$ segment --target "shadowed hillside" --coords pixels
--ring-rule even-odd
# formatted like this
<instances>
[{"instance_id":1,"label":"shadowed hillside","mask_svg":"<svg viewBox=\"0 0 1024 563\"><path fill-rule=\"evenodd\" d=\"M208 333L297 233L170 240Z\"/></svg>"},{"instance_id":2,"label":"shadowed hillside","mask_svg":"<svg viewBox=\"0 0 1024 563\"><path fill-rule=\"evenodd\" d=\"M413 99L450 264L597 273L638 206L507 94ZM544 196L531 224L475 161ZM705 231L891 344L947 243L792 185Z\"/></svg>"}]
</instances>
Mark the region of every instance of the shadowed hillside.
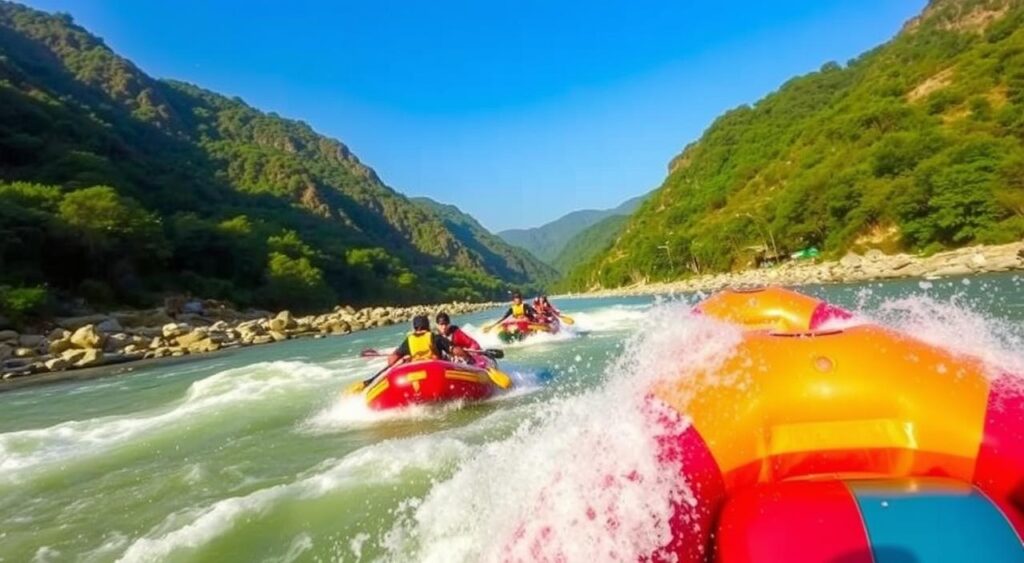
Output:
<instances>
[{"instance_id":1,"label":"shadowed hillside","mask_svg":"<svg viewBox=\"0 0 1024 563\"><path fill-rule=\"evenodd\" d=\"M53 15L0 1L0 288L0 303L21 291L83 297L95 305L149 303L165 292L183 292L266 306L321 307L341 300L360 303L476 299L501 295L508 283L532 284L545 274L527 260L513 260L452 232L442 217L388 187L341 142L318 134L303 122L289 120L184 82L153 79L63 14Z\"/></svg>"}]
</instances>

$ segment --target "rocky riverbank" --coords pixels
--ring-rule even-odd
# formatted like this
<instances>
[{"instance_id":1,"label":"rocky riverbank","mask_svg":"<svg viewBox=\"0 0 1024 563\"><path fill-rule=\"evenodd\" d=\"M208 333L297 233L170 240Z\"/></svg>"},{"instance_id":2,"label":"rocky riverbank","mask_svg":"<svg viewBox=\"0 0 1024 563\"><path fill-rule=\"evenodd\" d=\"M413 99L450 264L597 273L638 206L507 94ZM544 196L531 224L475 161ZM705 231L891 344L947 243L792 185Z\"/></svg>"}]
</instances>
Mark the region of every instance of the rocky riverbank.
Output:
<instances>
[{"instance_id":1,"label":"rocky riverbank","mask_svg":"<svg viewBox=\"0 0 1024 563\"><path fill-rule=\"evenodd\" d=\"M12 330L0 330L0 391L5 387L3 383L37 374L117 364L141 360L201 354L227 349L267 344L297 338L347 334L365 329L403 323L420 314L432 315L443 310L454 316L497 307L496 303L452 303L430 306L365 308L337 307L330 313L306 316L295 316L286 310L276 314L239 312L223 307L197 313L171 315L163 308L55 319L54 327L45 334L18 333Z\"/></svg>"},{"instance_id":2,"label":"rocky riverbank","mask_svg":"<svg viewBox=\"0 0 1024 563\"><path fill-rule=\"evenodd\" d=\"M587 292L588 296L650 295L700 291L714 291L726 287L745 286L821 284L921 277L926 278L1024 270L1024 241L1005 245L968 247L925 256L902 254L887 255L877 250L870 250L862 255L851 253L839 260L826 262L790 261L774 267L695 277L672 282L643 284L627 287Z\"/></svg>"}]
</instances>

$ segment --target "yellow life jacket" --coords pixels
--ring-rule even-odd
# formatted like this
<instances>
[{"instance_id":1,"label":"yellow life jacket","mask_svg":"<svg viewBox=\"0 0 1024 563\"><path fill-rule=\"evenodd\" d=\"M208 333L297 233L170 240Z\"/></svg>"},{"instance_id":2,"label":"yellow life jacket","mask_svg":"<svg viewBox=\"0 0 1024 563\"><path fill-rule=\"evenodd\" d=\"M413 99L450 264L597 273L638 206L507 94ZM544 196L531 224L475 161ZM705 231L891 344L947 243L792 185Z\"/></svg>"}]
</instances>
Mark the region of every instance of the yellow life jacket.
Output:
<instances>
[{"instance_id":1,"label":"yellow life jacket","mask_svg":"<svg viewBox=\"0 0 1024 563\"><path fill-rule=\"evenodd\" d=\"M426 332L418 334L414 332L409 334L407 339L410 356L413 361L432 359L438 359L439 355L435 349L433 343L433 336L431 332Z\"/></svg>"},{"instance_id":2,"label":"yellow life jacket","mask_svg":"<svg viewBox=\"0 0 1024 563\"><path fill-rule=\"evenodd\" d=\"M525 304L522 303L518 304L512 304L511 308L513 317L520 318L526 317Z\"/></svg>"}]
</instances>

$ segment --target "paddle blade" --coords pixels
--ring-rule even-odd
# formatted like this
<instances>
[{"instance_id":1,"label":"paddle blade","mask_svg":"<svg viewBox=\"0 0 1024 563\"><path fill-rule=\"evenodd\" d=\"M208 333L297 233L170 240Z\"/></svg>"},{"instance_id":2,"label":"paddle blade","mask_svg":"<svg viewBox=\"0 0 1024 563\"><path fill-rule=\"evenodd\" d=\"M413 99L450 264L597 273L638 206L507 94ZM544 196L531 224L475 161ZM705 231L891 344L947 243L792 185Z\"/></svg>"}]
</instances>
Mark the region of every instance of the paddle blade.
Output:
<instances>
[{"instance_id":1,"label":"paddle blade","mask_svg":"<svg viewBox=\"0 0 1024 563\"><path fill-rule=\"evenodd\" d=\"M512 380L510 376L495 368L490 368L488 371L488 375L492 382L500 388L507 391L512 385Z\"/></svg>"},{"instance_id":2,"label":"paddle blade","mask_svg":"<svg viewBox=\"0 0 1024 563\"><path fill-rule=\"evenodd\" d=\"M503 349L487 349L480 351L485 355L490 358L495 359L503 359L505 356Z\"/></svg>"},{"instance_id":3,"label":"paddle blade","mask_svg":"<svg viewBox=\"0 0 1024 563\"><path fill-rule=\"evenodd\" d=\"M355 395L362 392L365 388L365 382L361 381L357 381L345 389L342 394L345 396Z\"/></svg>"},{"instance_id":4,"label":"paddle blade","mask_svg":"<svg viewBox=\"0 0 1024 563\"><path fill-rule=\"evenodd\" d=\"M360 352L360 357L378 357L384 354L376 350L372 349L365 349Z\"/></svg>"},{"instance_id":5,"label":"paddle blade","mask_svg":"<svg viewBox=\"0 0 1024 563\"><path fill-rule=\"evenodd\" d=\"M567 315L560 315L559 317L562 322L568 325L572 325L575 324L575 320L571 317Z\"/></svg>"}]
</instances>

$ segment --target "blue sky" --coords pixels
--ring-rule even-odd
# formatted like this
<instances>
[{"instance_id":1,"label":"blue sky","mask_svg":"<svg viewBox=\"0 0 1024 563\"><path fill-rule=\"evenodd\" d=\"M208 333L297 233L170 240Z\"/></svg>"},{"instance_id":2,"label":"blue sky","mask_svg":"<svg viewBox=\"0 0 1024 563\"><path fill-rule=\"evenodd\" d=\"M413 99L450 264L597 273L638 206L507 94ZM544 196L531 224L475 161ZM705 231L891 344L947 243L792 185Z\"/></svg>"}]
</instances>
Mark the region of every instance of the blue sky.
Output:
<instances>
[{"instance_id":1,"label":"blue sky","mask_svg":"<svg viewBox=\"0 0 1024 563\"><path fill-rule=\"evenodd\" d=\"M660 185L669 160L727 108L755 101L794 75L814 70L829 60L843 62L892 37L905 21L920 11L926 0L663 1L651 2L449 0L352 2L202 0L31 0L27 3L41 9L65 11L151 75L188 81L228 95L236 95L260 109L309 122L316 130L342 140L391 186L409 195L425 195L463 208L492 230L539 225L575 209L610 207Z\"/></svg>"}]
</instances>

